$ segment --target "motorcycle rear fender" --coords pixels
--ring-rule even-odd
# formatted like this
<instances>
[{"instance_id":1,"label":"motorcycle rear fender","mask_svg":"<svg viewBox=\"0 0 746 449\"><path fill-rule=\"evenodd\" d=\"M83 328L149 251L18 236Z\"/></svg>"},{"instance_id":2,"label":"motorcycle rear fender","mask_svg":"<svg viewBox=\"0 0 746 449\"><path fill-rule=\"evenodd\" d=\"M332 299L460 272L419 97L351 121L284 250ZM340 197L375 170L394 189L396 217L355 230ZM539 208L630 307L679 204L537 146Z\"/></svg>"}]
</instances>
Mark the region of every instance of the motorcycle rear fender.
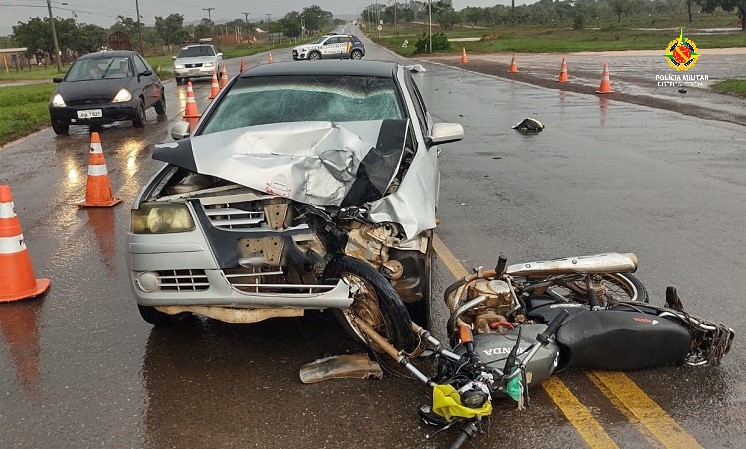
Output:
<instances>
[{"instance_id":1,"label":"motorcycle rear fender","mask_svg":"<svg viewBox=\"0 0 746 449\"><path fill-rule=\"evenodd\" d=\"M563 274L590 274L635 272L639 261L634 253L608 253L593 255L572 257L547 261L538 261L511 265L507 267L506 273L515 277L542 277Z\"/></svg>"},{"instance_id":2,"label":"motorcycle rear fender","mask_svg":"<svg viewBox=\"0 0 746 449\"><path fill-rule=\"evenodd\" d=\"M642 313L630 310L599 310L577 315L564 323L556 333L556 340L560 347L560 362L559 369L578 367L583 368L620 371L635 370L684 361L690 349L691 343L690 333L683 324L651 314Z\"/></svg>"}]
</instances>

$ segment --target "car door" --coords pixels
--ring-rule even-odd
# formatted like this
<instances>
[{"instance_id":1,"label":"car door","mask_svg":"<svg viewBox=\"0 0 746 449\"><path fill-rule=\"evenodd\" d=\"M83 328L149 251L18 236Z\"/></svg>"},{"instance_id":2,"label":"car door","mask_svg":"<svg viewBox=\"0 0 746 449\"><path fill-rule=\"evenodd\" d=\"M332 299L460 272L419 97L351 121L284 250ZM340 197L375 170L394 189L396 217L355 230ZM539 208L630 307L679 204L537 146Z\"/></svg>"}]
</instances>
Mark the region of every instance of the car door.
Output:
<instances>
[{"instance_id":1,"label":"car door","mask_svg":"<svg viewBox=\"0 0 746 449\"><path fill-rule=\"evenodd\" d=\"M341 45L341 37L331 37L324 43L323 50L323 58L338 58L340 53L340 49L344 46Z\"/></svg>"},{"instance_id":2,"label":"car door","mask_svg":"<svg viewBox=\"0 0 746 449\"><path fill-rule=\"evenodd\" d=\"M159 79L152 68L139 54L135 53L133 56L136 72L137 82L140 89L142 89L143 95L145 99L145 107L148 108L160 99L161 91ZM142 75L147 72L151 72L150 75Z\"/></svg>"}]
</instances>

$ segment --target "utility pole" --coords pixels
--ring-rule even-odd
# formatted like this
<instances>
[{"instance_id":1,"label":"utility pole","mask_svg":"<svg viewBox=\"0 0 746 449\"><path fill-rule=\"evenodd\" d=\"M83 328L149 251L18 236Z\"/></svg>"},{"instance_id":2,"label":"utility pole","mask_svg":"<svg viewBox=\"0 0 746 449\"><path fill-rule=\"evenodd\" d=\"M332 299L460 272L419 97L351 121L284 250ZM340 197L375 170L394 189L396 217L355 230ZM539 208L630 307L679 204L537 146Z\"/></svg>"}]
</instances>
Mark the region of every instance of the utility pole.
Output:
<instances>
[{"instance_id":1,"label":"utility pole","mask_svg":"<svg viewBox=\"0 0 746 449\"><path fill-rule=\"evenodd\" d=\"M206 8L202 8L202 10L204 10L208 12L208 21L210 22L211 32L212 33L214 33L213 22L212 24L211 15L211 11L216 9L213 7L210 7Z\"/></svg>"},{"instance_id":2,"label":"utility pole","mask_svg":"<svg viewBox=\"0 0 746 449\"><path fill-rule=\"evenodd\" d=\"M55 20L53 16L51 5L51 0L47 0L47 5L48 7L50 20L53 39L54 49L54 54L57 67L59 74L61 71L60 52L58 42L55 25Z\"/></svg>"},{"instance_id":3,"label":"utility pole","mask_svg":"<svg viewBox=\"0 0 746 449\"><path fill-rule=\"evenodd\" d=\"M394 0L394 31L395 39L397 36L397 2L398 1Z\"/></svg>"},{"instance_id":4,"label":"utility pole","mask_svg":"<svg viewBox=\"0 0 746 449\"><path fill-rule=\"evenodd\" d=\"M139 50L140 54L144 56L142 40L141 26L139 8L139 1L135 0L136 5L137 23L138 36L139 44Z\"/></svg>"},{"instance_id":5,"label":"utility pole","mask_svg":"<svg viewBox=\"0 0 746 449\"><path fill-rule=\"evenodd\" d=\"M272 44L272 47L274 47L274 40L271 36L271 14L267 13L266 15L268 20L268 30L267 32Z\"/></svg>"},{"instance_id":6,"label":"utility pole","mask_svg":"<svg viewBox=\"0 0 746 449\"><path fill-rule=\"evenodd\" d=\"M429 25L429 52L432 53L432 13L431 8L432 0L429 0L428 5Z\"/></svg>"},{"instance_id":7,"label":"utility pole","mask_svg":"<svg viewBox=\"0 0 746 449\"><path fill-rule=\"evenodd\" d=\"M248 12L244 12L241 14L244 14L247 27L247 40L250 41L251 37L251 30L250 26L249 17L250 13Z\"/></svg>"}]
</instances>

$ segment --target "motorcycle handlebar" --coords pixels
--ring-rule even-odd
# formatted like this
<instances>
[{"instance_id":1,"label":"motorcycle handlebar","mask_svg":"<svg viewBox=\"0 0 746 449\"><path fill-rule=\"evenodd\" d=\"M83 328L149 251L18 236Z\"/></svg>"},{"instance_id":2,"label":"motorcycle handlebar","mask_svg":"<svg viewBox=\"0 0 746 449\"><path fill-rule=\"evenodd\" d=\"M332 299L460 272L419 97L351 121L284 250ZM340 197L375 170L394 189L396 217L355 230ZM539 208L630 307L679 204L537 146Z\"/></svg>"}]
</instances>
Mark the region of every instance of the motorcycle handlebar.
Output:
<instances>
[{"instance_id":1,"label":"motorcycle handlebar","mask_svg":"<svg viewBox=\"0 0 746 449\"><path fill-rule=\"evenodd\" d=\"M537 335L537 339L542 345L546 346L551 338L569 315L569 311L562 309L558 315L553 319L545 330Z\"/></svg>"},{"instance_id":2,"label":"motorcycle handlebar","mask_svg":"<svg viewBox=\"0 0 746 449\"><path fill-rule=\"evenodd\" d=\"M470 421L461 428L458 436L451 445L449 449L459 449L468 439L472 437L476 434L478 430L474 422Z\"/></svg>"}]
</instances>

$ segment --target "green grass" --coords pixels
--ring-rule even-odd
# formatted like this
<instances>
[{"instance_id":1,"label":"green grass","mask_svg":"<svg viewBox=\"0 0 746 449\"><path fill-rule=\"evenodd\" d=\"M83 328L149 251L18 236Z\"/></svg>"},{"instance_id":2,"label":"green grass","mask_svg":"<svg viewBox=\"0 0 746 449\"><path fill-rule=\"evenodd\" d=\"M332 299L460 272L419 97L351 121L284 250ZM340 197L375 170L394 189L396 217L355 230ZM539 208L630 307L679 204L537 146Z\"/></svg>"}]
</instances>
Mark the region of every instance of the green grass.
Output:
<instances>
[{"instance_id":1,"label":"green grass","mask_svg":"<svg viewBox=\"0 0 746 449\"><path fill-rule=\"evenodd\" d=\"M444 31L449 38L478 37L497 35L496 39L473 42L452 42L453 52L457 52L464 46L468 52L481 53L508 52L543 53L560 53L585 51L632 50L654 49L662 51L668 42L678 37L678 32L673 30L637 30L635 26L621 25L613 22L589 25L589 29L573 30L569 23L546 26L527 26L484 28L455 28L443 30L433 27L433 33ZM371 37L375 42L383 45L402 55L409 56L413 54L414 44L426 30L422 28L407 27L398 29L398 36L394 38L392 30L386 29L380 40L374 32ZM746 46L746 33L740 31L706 35L688 35L697 45L699 49L741 47ZM409 42L408 48L402 48L402 43L406 38ZM672 26L662 23L658 26Z\"/></svg>"},{"instance_id":2,"label":"green grass","mask_svg":"<svg viewBox=\"0 0 746 449\"><path fill-rule=\"evenodd\" d=\"M710 87L714 89L724 93L732 93L739 96L746 97L746 79L729 79L712 84Z\"/></svg>"},{"instance_id":3,"label":"green grass","mask_svg":"<svg viewBox=\"0 0 746 449\"><path fill-rule=\"evenodd\" d=\"M25 136L49 125L50 119L48 108L51 95L56 86L50 83L24 86L0 87L0 146L19 138Z\"/></svg>"}]
</instances>

